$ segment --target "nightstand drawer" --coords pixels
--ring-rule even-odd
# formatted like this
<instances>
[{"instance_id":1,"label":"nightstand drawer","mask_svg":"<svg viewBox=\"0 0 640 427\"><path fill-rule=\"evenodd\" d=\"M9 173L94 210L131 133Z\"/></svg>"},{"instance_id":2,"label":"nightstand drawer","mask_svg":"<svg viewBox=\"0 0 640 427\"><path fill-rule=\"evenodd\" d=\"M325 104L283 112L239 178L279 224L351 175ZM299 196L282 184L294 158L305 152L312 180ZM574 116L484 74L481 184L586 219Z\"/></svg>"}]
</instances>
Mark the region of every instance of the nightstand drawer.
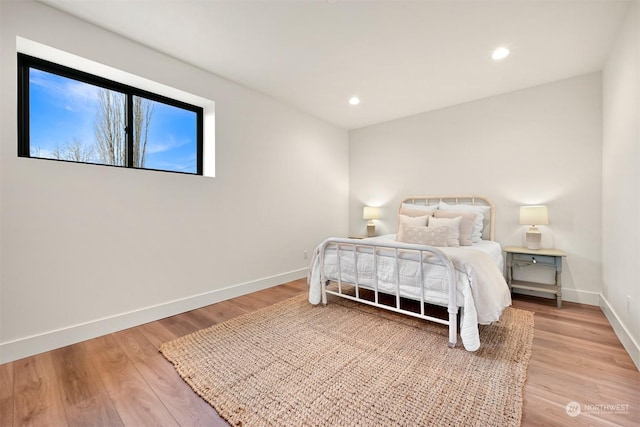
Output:
<instances>
[{"instance_id":1,"label":"nightstand drawer","mask_svg":"<svg viewBox=\"0 0 640 427\"><path fill-rule=\"evenodd\" d=\"M519 263L536 264L554 266L556 265L556 257L550 256L539 255L523 254L513 253L513 263Z\"/></svg>"}]
</instances>

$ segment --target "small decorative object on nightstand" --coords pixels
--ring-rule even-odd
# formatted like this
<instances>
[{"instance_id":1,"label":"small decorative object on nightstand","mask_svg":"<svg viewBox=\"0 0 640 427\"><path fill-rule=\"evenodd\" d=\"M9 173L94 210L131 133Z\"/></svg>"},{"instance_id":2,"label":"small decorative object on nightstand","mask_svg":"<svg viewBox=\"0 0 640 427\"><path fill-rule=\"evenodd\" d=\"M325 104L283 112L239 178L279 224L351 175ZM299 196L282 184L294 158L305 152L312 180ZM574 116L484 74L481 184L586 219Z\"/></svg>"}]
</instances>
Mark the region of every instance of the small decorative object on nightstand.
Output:
<instances>
[{"instance_id":1,"label":"small decorative object on nightstand","mask_svg":"<svg viewBox=\"0 0 640 427\"><path fill-rule=\"evenodd\" d=\"M514 288L552 293L556 295L557 307L561 309L561 286L562 258L567 256L563 251L555 249L533 249L509 246L504 248L506 255L506 269L507 283L510 289ZM555 268L555 284L550 285L539 283L519 281L513 280L513 266L529 266L531 265L540 265Z\"/></svg>"},{"instance_id":2,"label":"small decorative object on nightstand","mask_svg":"<svg viewBox=\"0 0 640 427\"><path fill-rule=\"evenodd\" d=\"M379 208L373 207L365 206L363 210L363 219L368 220L367 227L367 237L375 237L375 225L373 222L374 219L379 219Z\"/></svg>"}]
</instances>

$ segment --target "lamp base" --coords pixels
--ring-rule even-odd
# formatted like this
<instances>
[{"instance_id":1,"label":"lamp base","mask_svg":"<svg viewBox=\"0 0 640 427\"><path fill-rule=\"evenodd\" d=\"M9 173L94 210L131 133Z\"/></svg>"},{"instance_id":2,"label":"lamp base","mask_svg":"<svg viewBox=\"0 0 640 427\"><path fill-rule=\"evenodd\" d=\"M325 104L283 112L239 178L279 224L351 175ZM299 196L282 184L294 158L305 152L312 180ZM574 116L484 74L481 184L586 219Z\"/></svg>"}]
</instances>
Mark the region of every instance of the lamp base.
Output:
<instances>
[{"instance_id":1,"label":"lamp base","mask_svg":"<svg viewBox=\"0 0 640 427\"><path fill-rule=\"evenodd\" d=\"M535 227L531 227L526 233L526 240L528 249L541 249L541 239L542 233Z\"/></svg>"},{"instance_id":2,"label":"lamp base","mask_svg":"<svg viewBox=\"0 0 640 427\"><path fill-rule=\"evenodd\" d=\"M374 237L375 235L375 225L369 225L368 223L367 228L367 237Z\"/></svg>"}]
</instances>

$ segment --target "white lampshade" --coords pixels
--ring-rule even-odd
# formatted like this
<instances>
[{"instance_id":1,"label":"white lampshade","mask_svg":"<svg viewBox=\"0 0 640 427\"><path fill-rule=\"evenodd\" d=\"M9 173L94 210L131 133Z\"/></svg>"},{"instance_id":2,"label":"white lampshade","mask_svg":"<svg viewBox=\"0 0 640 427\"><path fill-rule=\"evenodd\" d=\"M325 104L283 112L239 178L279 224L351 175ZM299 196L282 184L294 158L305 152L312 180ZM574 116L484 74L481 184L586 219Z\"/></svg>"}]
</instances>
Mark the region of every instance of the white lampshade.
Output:
<instances>
[{"instance_id":1,"label":"white lampshade","mask_svg":"<svg viewBox=\"0 0 640 427\"><path fill-rule=\"evenodd\" d=\"M371 207L365 206L363 210L363 219L370 220L375 219L379 219L379 208L377 207Z\"/></svg>"},{"instance_id":2,"label":"white lampshade","mask_svg":"<svg viewBox=\"0 0 640 427\"><path fill-rule=\"evenodd\" d=\"M548 215L548 211L547 206L522 206L520 209L520 224L525 225L545 225L549 224Z\"/></svg>"}]
</instances>

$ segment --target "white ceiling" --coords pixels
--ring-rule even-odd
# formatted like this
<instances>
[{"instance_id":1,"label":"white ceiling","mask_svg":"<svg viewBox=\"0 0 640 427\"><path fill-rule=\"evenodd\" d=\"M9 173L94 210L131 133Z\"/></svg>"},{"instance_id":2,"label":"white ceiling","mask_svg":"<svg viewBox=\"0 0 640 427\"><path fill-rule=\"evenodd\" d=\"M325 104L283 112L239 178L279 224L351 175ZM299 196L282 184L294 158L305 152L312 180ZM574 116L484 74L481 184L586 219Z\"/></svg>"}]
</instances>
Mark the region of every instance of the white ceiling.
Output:
<instances>
[{"instance_id":1,"label":"white ceiling","mask_svg":"<svg viewBox=\"0 0 640 427\"><path fill-rule=\"evenodd\" d=\"M439 0L406 2L402 1L305 0L273 1L142 0L134 1L99 0L39 0L145 45L283 101L346 129L351 129L600 70L629 4L612 0L587 1L565 0L530 1L526 0L474 1ZM490 59L491 51L499 46L508 46L512 55L498 63ZM353 108L347 101L352 94L361 97L361 104Z\"/></svg>"}]
</instances>

